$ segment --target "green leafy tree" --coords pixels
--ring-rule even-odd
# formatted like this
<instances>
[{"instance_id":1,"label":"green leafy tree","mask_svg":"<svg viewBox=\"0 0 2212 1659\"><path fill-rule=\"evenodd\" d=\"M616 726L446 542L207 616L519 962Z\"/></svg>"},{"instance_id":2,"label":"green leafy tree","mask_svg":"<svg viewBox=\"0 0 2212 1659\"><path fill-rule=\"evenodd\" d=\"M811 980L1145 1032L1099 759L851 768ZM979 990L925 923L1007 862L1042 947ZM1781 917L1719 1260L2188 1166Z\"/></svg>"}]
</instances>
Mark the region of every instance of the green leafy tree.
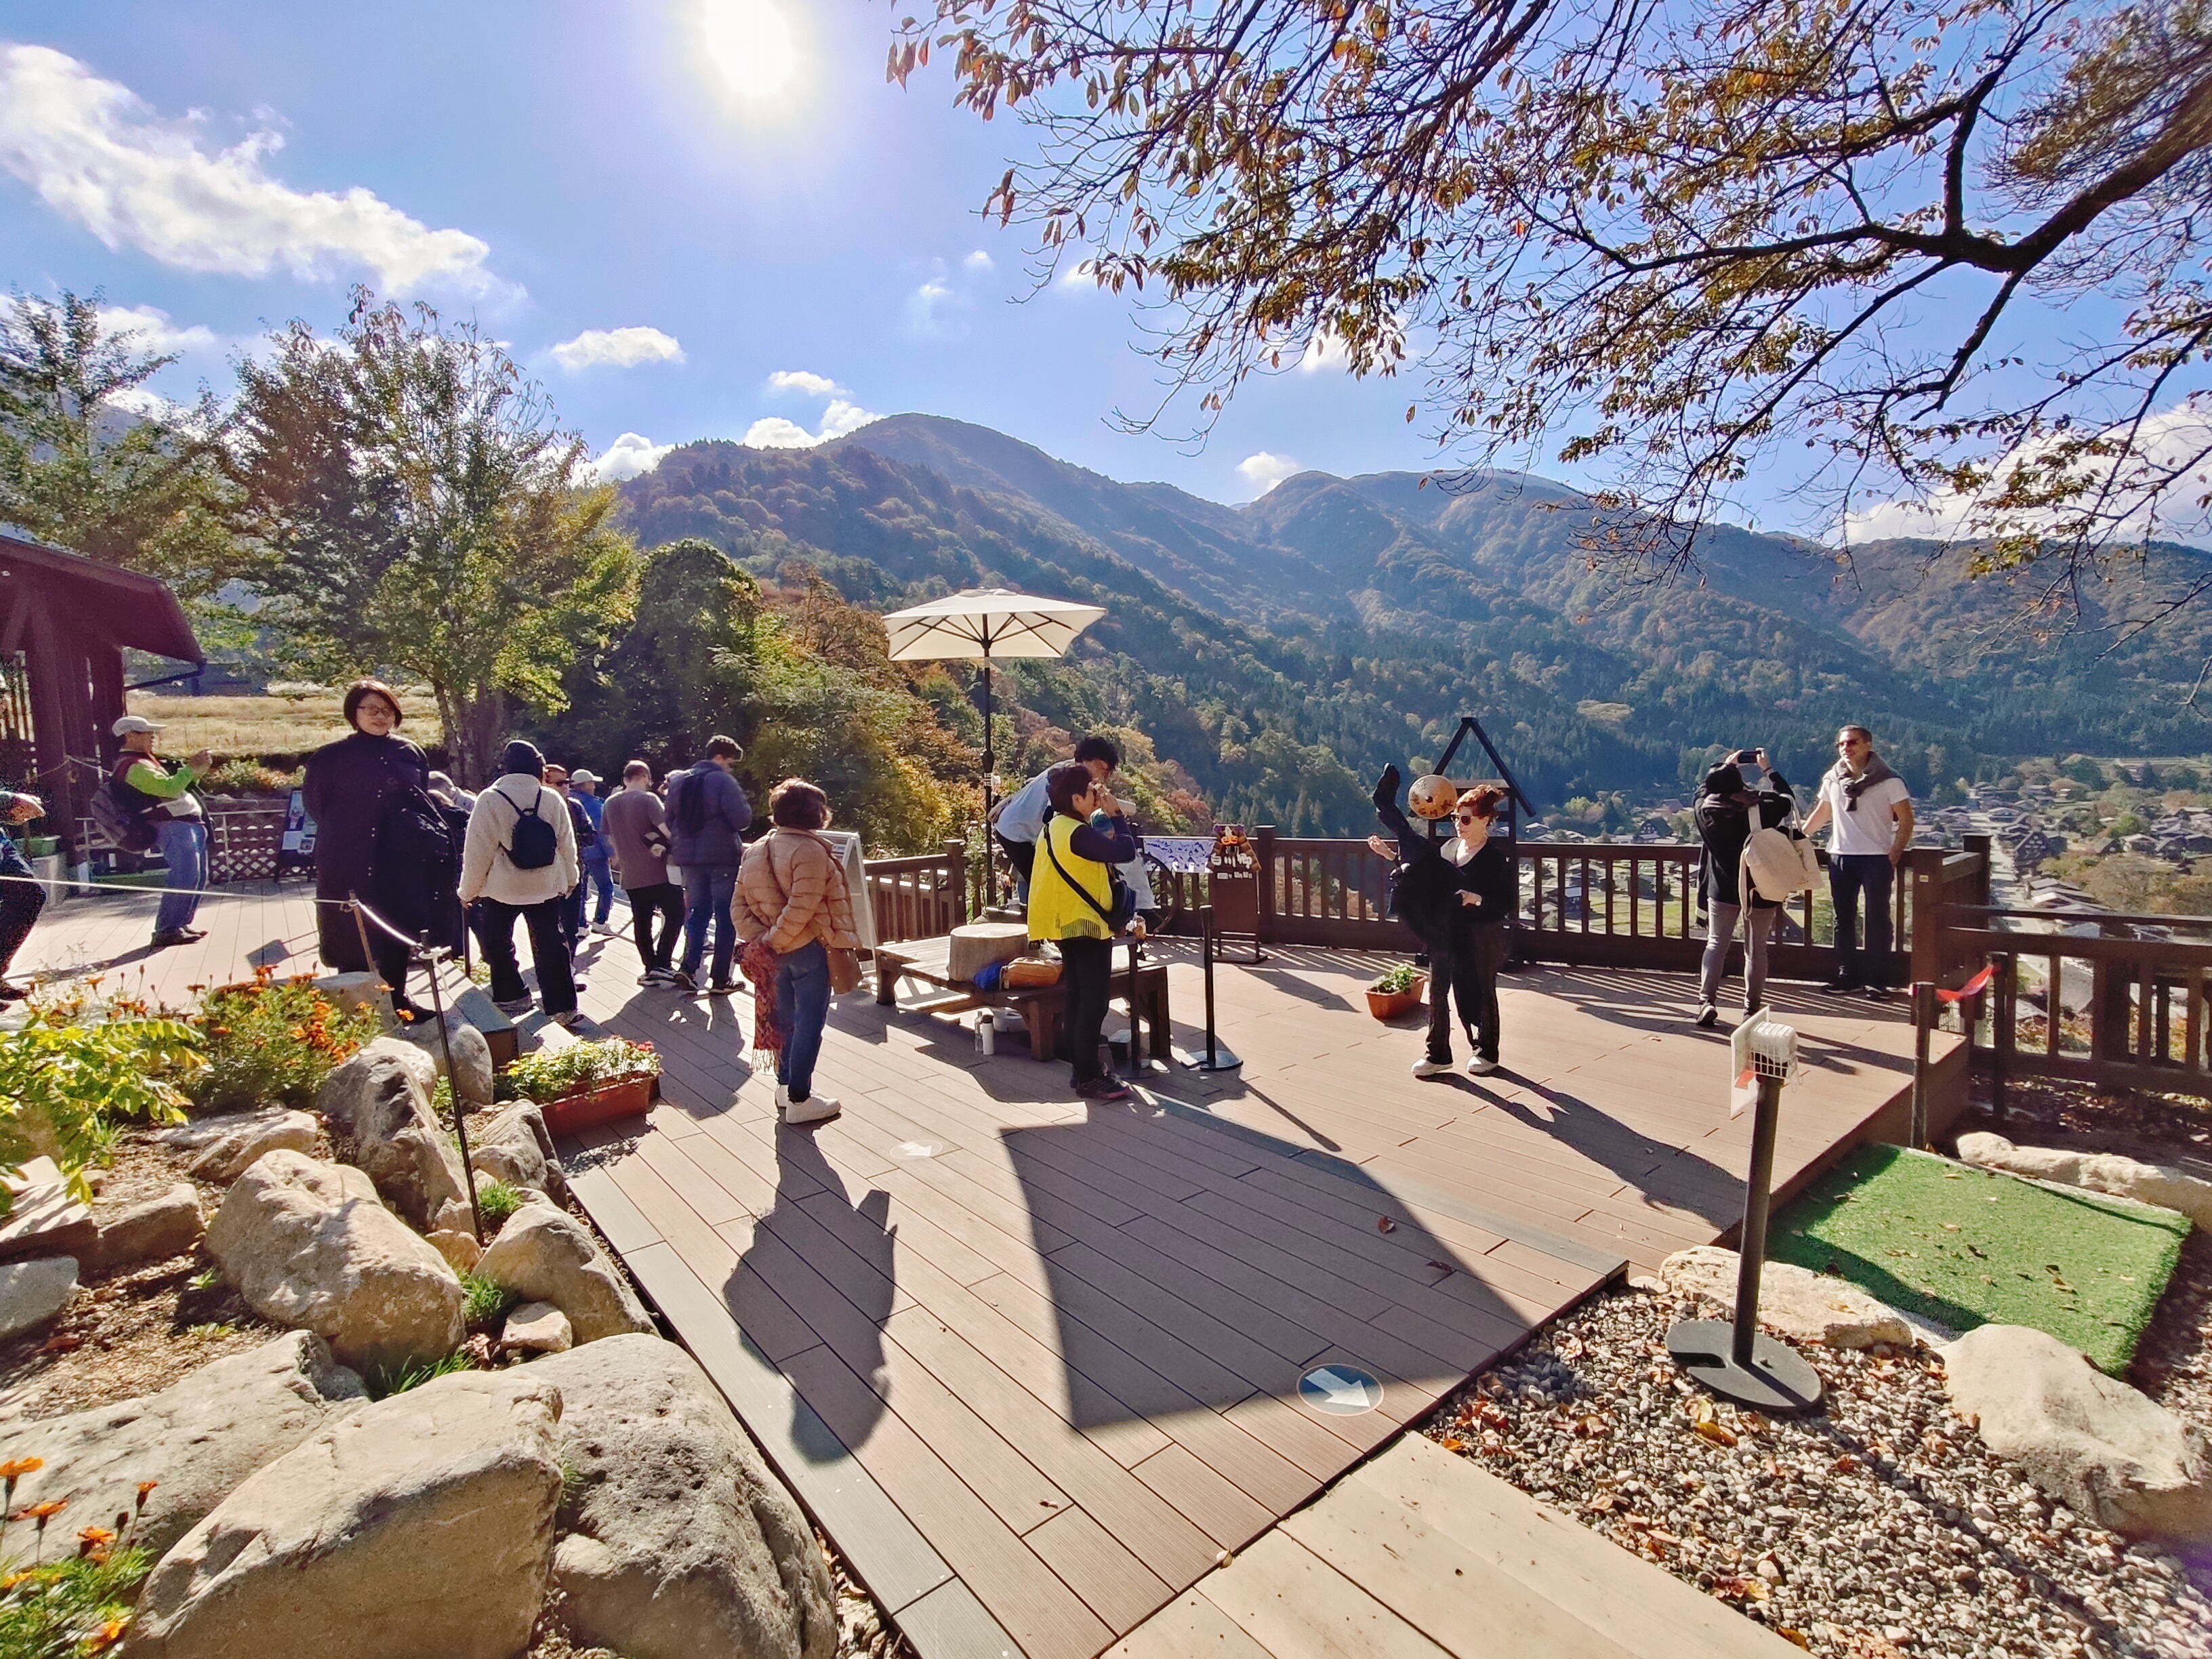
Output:
<instances>
[{"instance_id":1,"label":"green leafy tree","mask_svg":"<svg viewBox=\"0 0 2212 1659\"><path fill-rule=\"evenodd\" d=\"M110 329L102 320L100 296L64 292L58 301L17 295L0 310L0 519L42 540L97 560L161 577L189 602L204 601L245 566L226 523L227 487L216 459L221 422L211 405L181 410L146 391L147 382L177 358L139 349L133 331Z\"/></svg>"},{"instance_id":2,"label":"green leafy tree","mask_svg":"<svg viewBox=\"0 0 2212 1659\"><path fill-rule=\"evenodd\" d=\"M272 362L244 364L231 469L244 499L241 527L271 556L264 615L302 665L330 676L380 668L429 686L454 769L466 783L488 778L518 708L555 714L565 706L571 665L598 653L629 620L640 563L629 538L613 526L614 493L587 478L582 440L559 429L542 390L472 324L447 323L429 306L377 307L358 289L351 318L332 343L298 322L275 337Z\"/></svg>"},{"instance_id":3,"label":"green leafy tree","mask_svg":"<svg viewBox=\"0 0 2212 1659\"><path fill-rule=\"evenodd\" d=\"M2055 561L2029 591L2062 605L2099 560L2199 506L2209 452L2200 367L2212 337L2212 305L2199 273L2212 238L2212 0L1974 0L1934 9L1910 0L1691 0L1671 5L1573 5L1565 0L935 0L898 26L889 71L902 82L937 52L952 62L958 101L988 118L1005 108L1032 125L1039 147L989 192L988 211L1035 226L1044 264L1075 263L1103 287L1163 292L1158 349L1174 385L1199 393L1208 419L1243 380L1324 346L1359 374L1395 372L1418 338L1442 440L1479 460L1543 447L1614 475L1588 538L1592 551L1670 570L1748 471L1808 447L1832 528L1866 495L1944 496L1966 506L1964 534L1985 538L1977 571ZM2049 315L2085 294L2100 305L2072 312L2059 344Z\"/></svg>"}]
</instances>

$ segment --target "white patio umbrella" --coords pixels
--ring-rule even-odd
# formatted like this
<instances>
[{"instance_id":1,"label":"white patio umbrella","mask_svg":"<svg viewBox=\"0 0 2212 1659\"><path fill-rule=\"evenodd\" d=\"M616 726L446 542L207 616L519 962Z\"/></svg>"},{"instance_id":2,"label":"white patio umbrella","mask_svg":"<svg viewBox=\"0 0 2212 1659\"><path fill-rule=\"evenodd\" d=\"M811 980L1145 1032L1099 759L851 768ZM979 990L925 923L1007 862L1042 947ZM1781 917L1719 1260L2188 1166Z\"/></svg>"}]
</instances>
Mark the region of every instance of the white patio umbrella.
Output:
<instances>
[{"instance_id":1,"label":"white patio umbrella","mask_svg":"<svg viewBox=\"0 0 2212 1659\"><path fill-rule=\"evenodd\" d=\"M1076 636L1105 614L1103 607L1029 595L1006 589L965 591L886 616L891 660L981 660L983 665L984 774L985 808L990 808L994 761L991 734L991 663L994 658L1059 658Z\"/></svg>"}]
</instances>

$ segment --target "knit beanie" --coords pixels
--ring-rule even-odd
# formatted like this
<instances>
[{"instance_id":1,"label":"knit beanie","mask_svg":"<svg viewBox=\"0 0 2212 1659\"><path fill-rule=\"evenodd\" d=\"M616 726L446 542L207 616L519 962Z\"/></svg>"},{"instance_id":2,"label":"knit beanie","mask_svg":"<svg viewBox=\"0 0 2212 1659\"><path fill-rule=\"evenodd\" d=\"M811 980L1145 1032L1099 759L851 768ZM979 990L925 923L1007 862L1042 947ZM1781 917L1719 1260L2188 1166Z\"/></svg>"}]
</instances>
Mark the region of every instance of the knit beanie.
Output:
<instances>
[{"instance_id":1,"label":"knit beanie","mask_svg":"<svg viewBox=\"0 0 2212 1659\"><path fill-rule=\"evenodd\" d=\"M1745 789L1743 776L1739 768L1732 763L1714 766L1705 776L1700 786L1700 793L1706 795L1729 796L1743 793Z\"/></svg>"},{"instance_id":2,"label":"knit beanie","mask_svg":"<svg viewBox=\"0 0 2212 1659\"><path fill-rule=\"evenodd\" d=\"M541 752L534 744L519 738L509 741L502 751L501 768L502 775L525 774L533 776L541 776L544 769L544 762Z\"/></svg>"}]
</instances>

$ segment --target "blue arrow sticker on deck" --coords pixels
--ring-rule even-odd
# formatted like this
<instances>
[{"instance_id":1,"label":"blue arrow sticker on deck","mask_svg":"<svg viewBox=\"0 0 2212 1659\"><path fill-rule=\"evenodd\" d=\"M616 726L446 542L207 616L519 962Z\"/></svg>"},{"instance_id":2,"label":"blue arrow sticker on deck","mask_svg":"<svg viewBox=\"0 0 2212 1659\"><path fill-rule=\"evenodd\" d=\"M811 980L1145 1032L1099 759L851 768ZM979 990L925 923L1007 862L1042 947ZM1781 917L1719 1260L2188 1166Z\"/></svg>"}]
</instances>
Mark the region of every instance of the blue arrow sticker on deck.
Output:
<instances>
[{"instance_id":1,"label":"blue arrow sticker on deck","mask_svg":"<svg viewBox=\"0 0 2212 1659\"><path fill-rule=\"evenodd\" d=\"M1377 1408L1383 1400L1383 1388L1377 1379L1361 1370L1346 1365L1329 1365L1310 1371L1300 1381L1300 1392L1307 1405L1328 1414L1358 1414Z\"/></svg>"}]
</instances>

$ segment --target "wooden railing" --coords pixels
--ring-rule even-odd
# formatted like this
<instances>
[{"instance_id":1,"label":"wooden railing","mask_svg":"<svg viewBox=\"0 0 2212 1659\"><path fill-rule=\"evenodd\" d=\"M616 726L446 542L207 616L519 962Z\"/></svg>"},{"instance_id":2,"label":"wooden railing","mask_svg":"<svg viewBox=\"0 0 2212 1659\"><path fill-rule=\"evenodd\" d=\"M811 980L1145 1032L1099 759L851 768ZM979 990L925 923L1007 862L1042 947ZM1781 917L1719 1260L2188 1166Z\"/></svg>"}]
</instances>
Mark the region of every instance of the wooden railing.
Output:
<instances>
[{"instance_id":1,"label":"wooden railing","mask_svg":"<svg viewBox=\"0 0 2212 1659\"><path fill-rule=\"evenodd\" d=\"M279 852L289 807L285 799L215 796L204 801L209 836L210 885L272 878L277 874ZM78 819L76 845L87 858L97 854L116 854L118 849L88 815Z\"/></svg>"},{"instance_id":2,"label":"wooden railing","mask_svg":"<svg viewBox=\"0 0 2212 1659\"><path fill-rule=\"evenodd\" d=\"M866 866L868 893L877 940L884 944L940 936L968 920L969 902L967 851L963 842L947 841L940 853L869 860Z\"/></svg>"},{"instance_id":3,"label":"wooden railing","mask_svg":"<svg viewBox=\"0 0 2212 1659\"><path fill-rule=\"evenodd\" d=\"M2212 927L2212 918L2123 917L2091 914L2062 920L2069 927L2094 927L2094 934L2041 931L2057 921L2046 913L1953 903L1943 908L1935 924L1947 971L1930 985L1954 990L1985 966L1991 971L1983 994L1960 1006L1973 1071L1991 1079L1994 1103L2002 1113L2005 1080L2030 1075L2062 1078L2108 1088L2132 1087L2212 1096L2212 1051L2208 1051L2208 983L2212 983L2212 938L2145 938L2144 927L2201 935Z\"/></svg>"},{"instance_id":4,"label":"wooden railing","mask_svg":"<svg viewBox=\"0 0 2212 1659\"><path fill-rule=\"evenodd\" d=\"M1521 903L1515 950L1520 960L1601 966L1693 970L1702 955L1705 933L1695 896L1698 848L1683 843L1522 842L1516 848ZM1261 936L1263 941L1409 951L1418 947L1408 929L1385 914L1387 863L1359 841L1280 836L1263 826L1253 836L1261 870ZM1892 891L1893 982L1924 976L1921 953L1939 948L1929 922L1942 902L1987 897L1985 843L1960 853L1912 848ZM1780 979L1829 978L1836 967L1826 889L1796 898L1786 907L1771 950L1769 971ZM1196 932L1195 912L1208 898L1206 877L1154 875L1155 888L1177 932Z\"/></svg>"}]
</instances>

